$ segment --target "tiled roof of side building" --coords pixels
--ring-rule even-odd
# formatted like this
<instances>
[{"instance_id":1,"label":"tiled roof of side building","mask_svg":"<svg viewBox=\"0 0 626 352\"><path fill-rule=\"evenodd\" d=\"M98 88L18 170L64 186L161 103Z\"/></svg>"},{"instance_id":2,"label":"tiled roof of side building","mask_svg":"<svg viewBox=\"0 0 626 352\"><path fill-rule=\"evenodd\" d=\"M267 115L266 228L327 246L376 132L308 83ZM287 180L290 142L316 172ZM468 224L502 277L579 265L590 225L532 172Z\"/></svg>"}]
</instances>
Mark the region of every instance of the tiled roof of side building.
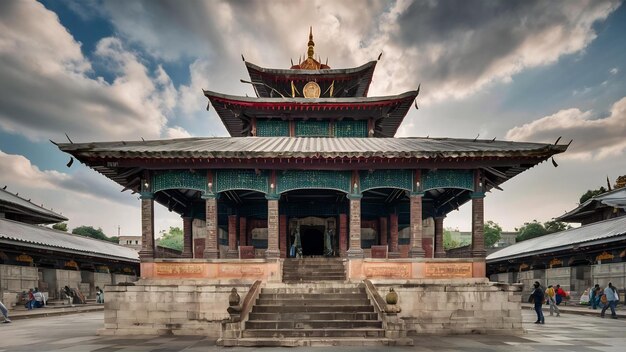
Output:
<instances>
[{"instance_id":1,"label":"tiled roof of side building","mask_svg":"<svg viewBox=\"0 0 626 352\"><path fill-rule=\"evenodd\" d=\"M118 245L114 243L67 233L40 226L26 224L4 219L0 219L0 242L16 244L26 247L41 248L53 250L57 249L64 252L71 252L79 254L125 261L129 262L138 263L139 259L138 252L133 249Z\"/></svg>"},{"instance_id":2,"label":"tiled roof of side building","mask_svg":"<svg viewBox=\"0 0 626 352\"><path fill-rule=\"evenodd\" d=\"M53 223L67 221L68 219L64 216L53 211L42 207L35 204L30 201L18 196L3 189L0 189L0 211L3 207L7 208L11 208L11 212L27 215L39 222L37 223Z\"/></svg>"},{"instance_id":3,"label":"tiled roof of side building","mask_svg":"<svg viewBox=\"0 0 626 352\"><path fill-rule=\"evenodd\" d=\"M616 241L623 241L626 237L626 216L610 219L556 233L526 240L504 248L487 256L487 263L493 263L510 259L521 258L546 253L568 250L581 245L590 245Z\"/></svg>"}]
</instances>

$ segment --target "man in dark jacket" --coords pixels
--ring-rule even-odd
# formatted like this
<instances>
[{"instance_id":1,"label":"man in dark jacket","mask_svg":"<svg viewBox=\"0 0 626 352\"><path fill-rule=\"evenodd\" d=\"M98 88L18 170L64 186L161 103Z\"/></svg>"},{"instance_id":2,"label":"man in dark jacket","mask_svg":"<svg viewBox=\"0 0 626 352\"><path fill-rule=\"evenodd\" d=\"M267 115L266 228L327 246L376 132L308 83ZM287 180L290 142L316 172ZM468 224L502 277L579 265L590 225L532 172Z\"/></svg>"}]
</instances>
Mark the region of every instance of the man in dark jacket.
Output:
<instances>
[{"instance_id":1,"label":"man in dark jacket","mask_svg":"<svg viewBox=\"0 0 626 352\"><path fill-rule=\"evenodd\" d=\"M544 324L545 321L542 310L542 306L544 299L544 293L538 281L535 281L534 286L533 284L534 289L530 297L534 303L534 308L536 312L537 316L537 320L534 324Z\"/></svg>"}]
</instances>

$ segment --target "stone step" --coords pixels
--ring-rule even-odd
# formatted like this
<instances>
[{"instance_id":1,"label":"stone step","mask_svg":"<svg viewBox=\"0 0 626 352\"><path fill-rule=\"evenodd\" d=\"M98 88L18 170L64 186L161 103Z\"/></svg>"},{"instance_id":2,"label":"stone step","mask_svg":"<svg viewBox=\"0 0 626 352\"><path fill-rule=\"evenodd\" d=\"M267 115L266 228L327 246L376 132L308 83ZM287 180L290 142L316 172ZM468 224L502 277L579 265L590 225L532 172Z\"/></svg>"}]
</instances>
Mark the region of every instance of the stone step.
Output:
<instances>
[{"instance_id":1,"label":"stone step","mask_svg":"<svg viewBox=\"0 0 626 352\"><path fill-rule=\"evenodd\" d=\"M258 298L266 300L269 299L279 300L286 299L293 299L314 300L337 299L364 299L368 297L363 293L297 293L286 293L270 294L262 292Z\"/></svg>"},{"instance_id":2,"label":"stone step","mask_svg":"<svg viewBox=\"0 0 626 352\"><path fill-rule=\"evenodd\" d=\"M403 339L407 341L399 344L395 339L379 338L334 338L330 339L326 338L263 338L260 337L256 338L222 339L217 342L222 346L229 347L233 347L237 346L242 347L319 347L342 346L381 346L404 345L413 345L413 340L409 339Z\"/></svg>"},{"instance_id":3,"label":"stone step","mask_svg":"<svg viewBox=\"0 0 626 352\"><path fill-rule=\"evenodd\" d=\"M342 263L346 261L347 260L343 258L333 257L306 257L304 258L287 258L283 261L285 262L289 262L294 263L292 262L301 263Z\"/></svg>"},{"instance_id":4,"label":"stone step","mask_svg":"<svg viewBox=\"0 0 626 352\"><path fill-rule=\"evenodd\" d=\"M244 324L246 329L255 329L259 330L263 329L267 330L288 329L327 329L331 328L344 329L367 328L382 328L382 321L372 320L311 320L299 321L293 320L289 321L257 320L252 321L248 321Z\"/></svg>"},{"instance_id":5,"label":"stone step","mask_svg":"<svg viewBox=\"0 0 626 352\"><path fill-rule=\"evenodd\" d=\"M301 281L305 282L318 281L342 281L346 280L345 275L305 275L301 276L297 275L283 275L283 281Z\"/></svg>"},{"instance_id":6,"label":"stone step","mask_svg":"<svg viewBox=\"0 0 626 352\"><path fill-rule=\"evenodd\" d=\"M309 285L303 285L293 284L289 285L281 284L277 284L280 286L268 286L271 284L267 284L267 287L263 288L261 292L263 294L292 294L290 293L298 294L313 293L317 294L338 293L354 293L365 294L366 292L364 286L350 286L347 284L332 282L320 283Z\"/></svg>"},{"instance_id":7,"label":"stone step","mask_svg":"<svg viewBox=\"0 0 626 352\"><path fill-rule=\"evenodd\" d=\"M356 312L360 313L367 312L374 312L374 308L368 301L368 304L360 305L352 305L348 306L336 305L291 305L287 306L275 304L265 305L255 305L252 310L252 313L304 313L308 312L321 313L350 312Z\"/></svg>"},{"instance_id":8,"label":"stone step","mask_svg":"<svg viewBox=\"0 0 626 352\"><path fill-rule=\"evenodd\" d=\"M385 333L383 329L365 328L356 328L352 329L277 329L273 330L255 329L246 329L242 332L243 338L260 337L272 338L295 337L330 337L334 338L339 337L358 337L362 338L375 337L384 337Z\"/></svg>"},{"instance_id":9,"label":"stone step","mask_svg":"<svg viewBox=\"0 0 626 352\"><path fill-rule=\"evenodd\" d=\"M252 312L249 316L249 320L325 320L378 320L378 314L374 312L326 312L328 313L320 312L291 312L287 313L279 312L264 313Z\"/></svg>"},{"instance_id":10,"label":"stone step","mask_svg":"<svg viewBox=\"0 0 626 352\"><path fill-rule=\"evenodd\" d=\"M283 270L283 274L295 274L299 275L312 274L340 274L345 275L345 271L344 268L328 268L324 269L316 268L307 268L301 267L299 268L292 268Z\"/></svg>"},{"instance_id":11,"label":"stone step","mask_svg":"<svg viewBox=\"0 0 626 352\"><path fill-rule=\"evenodd\" d=\"M314 300L292 299L282 299L278 300L270 299L257 299L256 304L260 305L293 306L331 306L335 305L346 306L353 306L366 305L370 304L369 299L365 298L357 298L355 299L334 299Z\"/></svg>"}]
</instances>

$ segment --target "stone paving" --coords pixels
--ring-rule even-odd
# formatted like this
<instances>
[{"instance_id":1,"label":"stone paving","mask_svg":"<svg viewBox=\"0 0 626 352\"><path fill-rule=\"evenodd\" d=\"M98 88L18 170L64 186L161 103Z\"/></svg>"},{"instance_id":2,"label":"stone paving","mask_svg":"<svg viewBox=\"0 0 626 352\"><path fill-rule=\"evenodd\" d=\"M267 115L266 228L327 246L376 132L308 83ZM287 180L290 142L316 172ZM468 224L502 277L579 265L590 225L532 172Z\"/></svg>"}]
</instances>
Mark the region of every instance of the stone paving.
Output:
<instances>
[{"instance_id":1,"label":"stone paving","mask_svg":"<svg viewBox=\"0 0 626 352\"><path fill-rule=\"evenodd\" d=\"M560 318L547 316L545 325L534 325L535 316L533 311L523 310L523 316L526 333L518 336L495 335L431 336L414 338L415 347L359 347L297 348L304 351L373 351L386 350L409 351L435 351L439 352L452 351L573 351L577 352L596 351L608 352L625 350L626 342L626 320L603 319L593 316L585 316L562 313ZM103 326L103 312L90 312L62 316L46 317L34 319L17 320L10 324L0 324L0 352L41 351L111 352L142 351L162 352L177 351L193 352L200 351L253 351L255 348L226 348L216 346L214 341L201 337L162 336L158 337L142 336L123 337L101 336L95 335L95 331ZM263 351L285 351L284 348L263 348Z\"/></svg>"}]
</instances>

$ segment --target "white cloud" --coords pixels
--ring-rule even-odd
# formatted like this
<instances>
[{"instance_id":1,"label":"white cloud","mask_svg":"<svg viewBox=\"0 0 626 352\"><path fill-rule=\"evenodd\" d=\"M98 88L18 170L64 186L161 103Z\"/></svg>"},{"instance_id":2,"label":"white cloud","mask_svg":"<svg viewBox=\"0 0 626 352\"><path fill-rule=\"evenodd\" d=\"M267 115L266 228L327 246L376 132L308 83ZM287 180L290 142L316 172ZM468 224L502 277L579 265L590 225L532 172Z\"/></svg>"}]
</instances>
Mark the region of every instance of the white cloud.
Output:
<instances>
[{"instance_id":1,"label":"white cloud","mask_svg":"<svg viewBox=\"0 0 626 352\"><path fill-rule=\"evenodd\" d=\"M106 38L99 40L93 58L101 62L115 76L111 84L100 77L94 77L91 62L81 53L81 46L61 24L56 14L47 10L40 3L28 1L0 3L0 107L0 127L8 132L23 135L33 140L60 139L65 131L76 141L119 139L159 138L165 130L167 115L176 105L177 92L167 74L160 66L154 72L150 72L135 53L127 50L118 38Z\"/></svg>"},{"instance_id":2,"label":"white cloud","mask_svg":"<svg viewBox=\"0 0 626 352\"><path fill-rule=\"evenodd\" d=\"M171 139L178 138L186 138L191 137L191 134L181 127L179 126L175 126L167 129L165 134L165 138Z\"/></svg>"},{"instance_id":3,"label":"white cloud","mask_svg":"<svg viewBox=\"0 0 626 352\"><path fill-rule=\"evenodd\" d=\"M123 234L141 235L141 224L140 203L136 196L128 192L120 193L121 187L92 170L83 168L72 174L51 170L41 170L22 155L7 154L0 150L0 173L1 187L7 186L7 190L26 199L31 199L33 203L62 214L69 218L69 227L72 228L83 225L101 227L108 236L116 235L117 225L121 226ZM155 225L157 232L170 226L182 226L179 215L167 212L162 206L157 206L158 220Z\"/></svg>"},{"instance_id":4,"label":"white cloud","mask_svg":"<svg viewBox=\"0 0 626 352\"><path fill-rule=\"evenodd\" d=\"M599 159L622 156L626 146L626 96L620 100L613 104L607 117L599 118L591 111L582 111L575 108L562 110L550 116L546 116L521 126L515 127L507 132L506 138L518 141L552 142L561 135L565 140L574 139L570 149L562 156L571 158L588 159L592 158Z\"/></svg>"},{"instance_id":5,"label":"white cloud","mask_svg":"<svg viewBox=\"0 0 626 352\"><path fill-rule=\"evenodd\" d=\"M615 75L619 72L619 69L616 67L613 68L609 70L610 74Z\"/></svg>"}]
</instances>

